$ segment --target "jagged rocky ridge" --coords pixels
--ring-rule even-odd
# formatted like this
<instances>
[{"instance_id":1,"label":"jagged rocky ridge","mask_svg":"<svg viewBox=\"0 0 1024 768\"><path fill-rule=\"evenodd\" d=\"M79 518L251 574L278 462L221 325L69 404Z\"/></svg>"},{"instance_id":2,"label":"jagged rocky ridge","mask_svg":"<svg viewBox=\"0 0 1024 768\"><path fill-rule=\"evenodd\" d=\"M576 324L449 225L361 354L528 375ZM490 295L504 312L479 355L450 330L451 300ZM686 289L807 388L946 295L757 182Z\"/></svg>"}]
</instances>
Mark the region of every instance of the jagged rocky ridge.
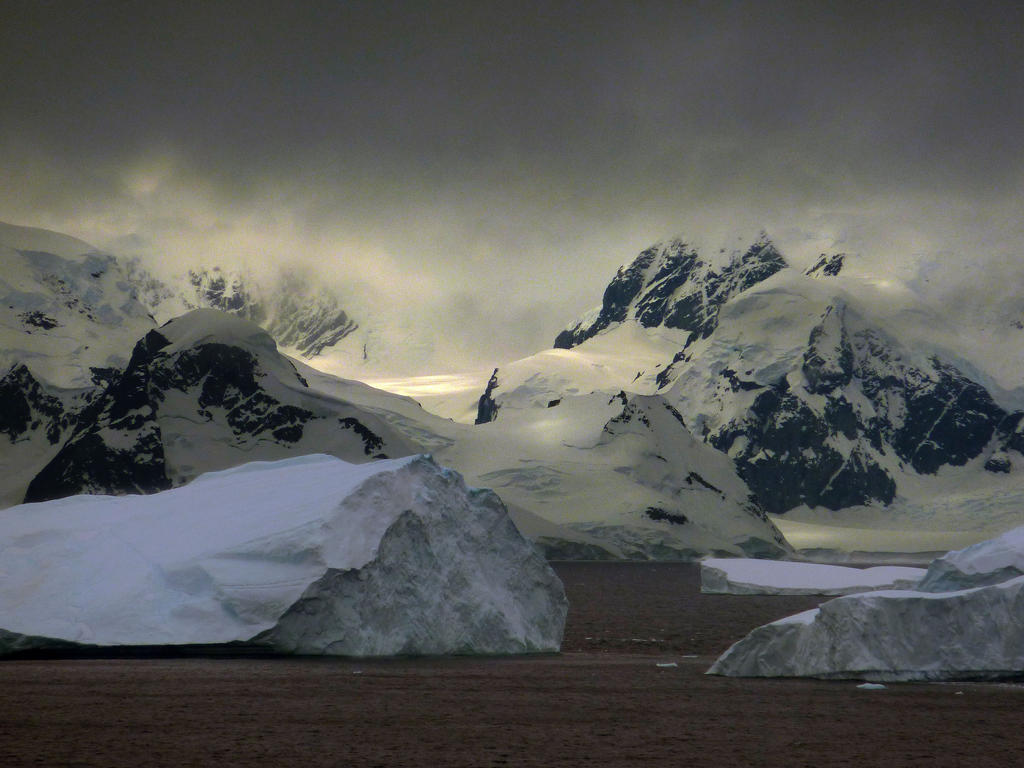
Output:
<instances>
[{"instance_id":1,"label":"jagged rocky ridge","mask_svg":"<svg viewBox=\"0 0 1024 768\"><path fill-rule=\"evenodd\" d=\"M762 236L744 252L734 254L729 263L718 269L702 258L694 247L679 239L647 248L628 266L620 269L605 291L600 311L592 321L583 320L561 332L555 340L554 347L568 349L580 344L616 323L635 318L644 327L662 326L691 332L691 339L708 337L716 328L719 307L733 296L767 278L787 265L767 236Z\"/></svg>"},{"instance_id":2,"label":"jagged rocky ridge","mask_svg":"<svg viewBox=\"0 0 1024 768\"><path fill-rule=\"evenodd\" d=\"M75 419L75 428L53 458L41 469L28 486L25 501L39 501L81 493L150 493L166 489L205 471L227 467L250 458L271 458L313 452L327 452L354 461L412 453L413 446L376 416L348 403L313 392L288 360L278 353L273 339L254 324L213 310L196 310L149 333L137 343L129 363Z\"/></svg>"},{"instance_id":3,"label":"jagged rocky ridge","mask_svg":"<svg viewBox=\"0 0 1024 768\"><path fill-rule=\"evenodd\" d=\"M322 284L315 284L309 275L300 270L282 270L274 280L261 280L249 272L224 270L218 267L189 270L179 285L172 285L153 276L136 259L129 264L131 278L141 301L157 316L167 318L195 308L212 308L249 320L264 327L282 347L288 348L305 358L314 358L354 332L359 325L341 305L338 295Z\"/></svg>"}]
</instances>

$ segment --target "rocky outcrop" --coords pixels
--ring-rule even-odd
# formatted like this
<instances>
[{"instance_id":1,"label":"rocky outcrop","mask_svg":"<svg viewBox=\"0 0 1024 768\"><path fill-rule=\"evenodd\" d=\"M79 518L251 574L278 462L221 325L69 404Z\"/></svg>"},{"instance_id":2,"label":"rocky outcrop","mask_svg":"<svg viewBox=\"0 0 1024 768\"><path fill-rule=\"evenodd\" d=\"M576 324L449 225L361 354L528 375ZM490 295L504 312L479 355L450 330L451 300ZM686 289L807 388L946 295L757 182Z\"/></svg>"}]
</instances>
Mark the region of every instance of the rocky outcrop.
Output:
<instances>
[{"instance_id":1,"label":"rocky outcrop","mask_svg":"<svg viewBox=\"0 0 1024 768\"><path fill-rule=\"evenodd\" d=\"M43 433L50 444L56 444L68 428L74 423L75 415L67 411L65 403L59 398L47 392L24 364L16 364L0 380L0 402L4 403L0 411L0 433L5 434L12 444L25 439L33 432Z\"/></svg>"},{"instance_id":2,"label":"rocky outcrop","mask_svg":"<svg viewBox=\"0 0 1024 768\"><path fill-rule=\"evenodd\" d=\"M499 387L498 374L498 368L495 368L489 380L485 392L479 397L478 404L477 416L474 423L478 425L494 421L497 417L500 406L496 402L494 398L494 392Z\"/></svg>"},{"instance_id":3,"label":"rocky outcrop","mask_svg":"<svg viewBox=\"0 0 1024 768\"><path fill-rule=\"evenodd\" d=\"M844 265L846 254L840 253L830 255L822 253L816 263L805 272L807 276L820 278L823 277L834 277L840 274Z\"/></svg>"}]
</instances>

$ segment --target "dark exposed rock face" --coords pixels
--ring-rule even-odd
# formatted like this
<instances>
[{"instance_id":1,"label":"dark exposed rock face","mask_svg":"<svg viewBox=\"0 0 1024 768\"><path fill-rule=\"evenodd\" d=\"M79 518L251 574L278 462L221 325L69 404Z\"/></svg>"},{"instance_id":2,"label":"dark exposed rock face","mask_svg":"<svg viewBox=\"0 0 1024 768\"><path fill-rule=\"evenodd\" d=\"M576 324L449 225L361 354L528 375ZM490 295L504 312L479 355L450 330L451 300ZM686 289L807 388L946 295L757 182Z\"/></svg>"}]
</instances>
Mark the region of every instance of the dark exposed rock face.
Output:
<instances>
[{"instance_id":1,"label":"dark exposed rock face","mask_svg":"<svg viewBox=\"0 0 1024 768\"><path fill-rule=\"evenodd\" d=\"M340 426L344 429L348 429L353 431L363 440L363 448L365 455L377 458L387 458L386 454L380 453L384 446L384 440L354 417L346 417L338 420Z\"/></svg>"},{"instance_id":2,"label":"dark exposed rock face","mask_svg":"<svg viewBox=\"0 0 1024 768\"><path fill-rule=\"evenodd\" d=\"M743 437L743 448L731 452L739 474L747 483L760 503L768 512L780 513L804 503L835 509L873 499L888 503L895 495L895 482L869 457L856 449L845 457L830 439L845 428L841 421L831 423L790 390L785 378L775 386L758 395L748 412L709 440L714 447L729 453L737 440ZM847 423L846 432L853 432ZM840 406L835 411L844 412Z\"/></svg>"},{"instance_id":3,"label":"dark exposed rock face","mask_svg":"<svg viewBox=\"0 0 1024 768\"><path fill-rule=\"evenodd\" d=\"M170 343L156 331L151 331L136 345L126 370L80 416L78 427L54 458L31 480L25 498L25 502L37 502L82 493L149 493L171 487L164 467L164 450L155 411L150 366L160 350Z\"/></svg>"},{"instance_id":4,"label":"dark exposed rock face","mask_svg":"<svg viewBox=\"0 0 1024 768\"><path fill-rule=\"evenodd\" d=\"M815 277L833 277L839 275L843 267L846 254L841 253L830 255L822 253L816 263L804 273L808 276Z\"/></svg>"},{"instance_id":5,"label":"dark exposed rock face","mask_svg":"<svg viewBox=\"0 0 1024 768\"><path fill-rule=\"evenodd\" d=\"M25 437L30 432L42 430L50 444L56 444L64 433L75 421L75 414L67 410L64 402L45 391L26 366L22 364L12 367L0 380L0 433L5 434L12 444Z\"/></svg>"},{"instance_id":6,"label":"dark exposed rock face","mask_svg":"<svg viewBox=\"0 0 1024 768\"><path fill-rule=\"evenodd\" d=\"M478 414L474 424L478 425L494 421L497 417L498 411L500 407L494 400L494 391L499 387L498 376L498 368L495 368L489 380L485 391L478 400Z\"/></svg>"},{"instance_id":7,"label":"dark exposed rock face","mask_svg":"<svg viewBox=\"0 0 1024 768\"><path fill-rule=\"evenodd\" d=\"M678 525L684 525L689 522L688 518L684 515L680 513L675 513L669 512L659 507L649 507L644 510L644 515L653 520L663 520Z\"/></svg>"},{"instance_id":8,"label":"dark exposed rock face","mask_svg":"<svg viewBox=\"0 0 1024 768\"><path fill-rule=\"evenodd\" d=\"M708 337L716 328L719 307L733 296L764 280L787 266L785 260L768 238L763 236L742 254L738 254L719 271L703 259L693 247L678 239L664 245L656 245L642 252L629 266L620 269L605 291L599 316L590 324L581 323L560 333L554 343L555 348L570 349L615 324L634 316L644 327L662 326L690 331L691 339Z\"/></svg>"},{"instance_id":9,"label":"dark exposed rock face","mask_svg":"<svg viewBox=\"0 0 1024 768\"><path fill-rule=\"evenodd\" d=\"M44 384L23 364L15 364L0 380L0 464L7 470L0 488L0 507L18 503L23 500L27 485L35 473L50 460L73 431L99 390L81 389L63 389Z\"/></svg>"},{"instance_id":10,"label":"dark exposed rock face","mask_svg":"<svg viewBox=\"0 0 1024 768\"><path fill-rule=\"evenodd\" d=\"M19 315L19 317L26 328L30 326L45 330L50 330L59 327L60 323L55 319L39 311L27 311Z\"/></svg>"}]
</instances>

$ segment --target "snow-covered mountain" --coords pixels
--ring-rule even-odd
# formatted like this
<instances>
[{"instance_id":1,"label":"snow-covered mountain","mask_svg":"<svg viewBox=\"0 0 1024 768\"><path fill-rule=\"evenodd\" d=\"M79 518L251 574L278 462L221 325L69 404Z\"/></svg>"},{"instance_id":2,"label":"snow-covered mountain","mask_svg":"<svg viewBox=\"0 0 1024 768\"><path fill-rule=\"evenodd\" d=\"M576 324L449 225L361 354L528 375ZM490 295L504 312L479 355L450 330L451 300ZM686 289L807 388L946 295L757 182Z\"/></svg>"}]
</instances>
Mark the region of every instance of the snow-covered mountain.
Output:
<instances>
[{"instance_id":1,"label":"snow-covered mountain","mask_svg":"<svg viewBox=\"0 0 1024 768\"><path fill-rule=\"evenodd\" d=\"M162 266L157 273L135 257L124 264L138 297L160 324L196 308L217 309L257 323L269 332L286 354L311 361L318 369L348 378L379 378L422 367L436 357L439 340L431 327L406 306L398 305L358 275L330 276L330 264L321 272L308 265L292 264L271 268L200 266L178 271Z\"/></svg>"},{"instance_id":2,"label":"snow-covered mountain","mask_svg":"<svg viewBox=\"0 0 1024 768\"><path fill-rule=\"evenodd\" d=\"M0 387L14 405L0 420L0 467L10 479L0 490L0 503L19 503L32 480L31 499L79 490L157 490L252 457L276 458L315 450L351 459L429 451L477 485L498 489L520 527L557 555L686 556L708 552L777 553L788 547L764 513L785 514L787 525L837 524L868 530L897 517L908 530L993 533L992 527L1018 523L1024 503L1024 421L1011 391L995 385L985 358L960 341L957 330L907 286L858 273L855 257L826 253L807 270L793 268L766 234L739 250L703 249L680 239L650 247L616 273L598 308L560 332L554 348L483 373L474 392L431 405L447 420L426 412L412 401L318 371L276 351L273 334L287 354L320 351L316 364L364 343L362 317L337 296L297 280L270 291L244 273L193 271L182 283L165 282L53 233L5 228L12 268L5 274L4 369ZM158 329L162 313L207 306Z\"/></svg>"},{"instance_id":3,"label":"snow-covered mountain","mask_svg":"<svg viewBox=\"0 0 1024 768\"><path fill-rule=\"evenodd\" d=\"M327 339L352 323L338 306L304 299L312 290L295 286L271 295L245 276L217 270L193 272L184 284L159 281L138 267L100 254L75 255L89 246L40 231L32 247L60 249L62 254L14 249L7 278L32 287L11 304L22 313L41 312L62 325L39 329L39 342L17 344L26 333L16 315L4 340L7 365L0 382L7 407L0 418L0 506L79 493L147 493L178 486L201 473L257 459L277 459L308 453L328 453L354 462L426 451L462 472L473 485L496 488L507 501L516 524L555 557L694 557L708 552L778 555L789 549L725 457L697 440L673 448L676 411L660 399L588 393L596 387L567 392L561 401L476 429L434 416L409 399L319 371L281 352L299 353L295 345L277 347L268 327L288 339L294 327L306 341ZM41 264L74 276L56 309ZM102 318L81 295L96 281L104 288ZM304 310L328 318L322 325L287 325L281 318L299 318ZM565 359L567 377L576 378L576 350L553 350ZM327 350L330 355L351 342L358 329ZM68 329L61 345L44 340L61 329ZM615 380L625 375L611 355L607 358ZM179 309L187 312L157 327L156 321ZM596 380L608 384L609 373L590 368ZM80 270L95 263L105 268L95 276ZM121 323L110 329L99 321L109 315ZM79 333L91 343L74 344Z\"/></svg>"},{"instance_id":4,"label":"snow-covered mountain","mask_svg":"<svg viewBox=\"0 0 1024 768\"><path fill-rule=\"evenodd\" d=\"M644 250L632 264L620 268L606 289L601 306L568 326L555 340L555 349L497 368L478 400L446 404L447 414L466 421L476 405L476 420L508 421L567 397L591 392L657 395L682 415L667 443L689 444L693 436L728 456L762 508L774 514L796 511L802 521L835 520L830 511L886 507L921 519L923 505L944 499L942 524L957 529L957 504L996 521L1017 513L1024 498L1024 415L1003 398L1002 404L990 391L984 363L937 312L905 286L848 271L844 254L825 254L805 272L792 267L764 234L746 249L707 255L679 238Z\"/></svg>"},{"instance_id":5,"label":"snow-covered mountain","mask_svg":"<svg viewBox=\"0 0 1024 768\"><path fill-rule=\"evenodd\" d=\"M316 273L311 267L294 264L276 269L224 268L215 265L180 268L104 253L88 243L51 231L0 223L0 302L0 368L6 369L17 359L51 384L64 387L91 386L91 368L121 367L128 361L124 354L145 331L196 308L218 309L262 325L288 355L314 360L318 368L349 377L386 376L410 366L422 365L435 354L430 329L387 306L385 300L355 275L345 285Z\"/></svg>"},{"instance_id":6,"label":"snow-covered mountain","mask_svg":"<svg viewBox=\"0 0 1024 768\"><path fill-rule=\"evenodd\" d=\"M137 343L128 366L71 418L61 440L53 446L46 437L43 418L35 429L18 431L0 456L27 463L32 455L47 460L26 474L5 476L4 497L36 501L79 493L148 493L174 487L206 471L225 468L256 459L273 459L310 453L329 453L354 462L431 450L442 463L459 469L473 485L493 488L501 494L519 528L555 557L693 558L708 553L780 555L789 547L756 503L726 457L697 440L681 443L673 427L681 417L662 398L594 395L575 397L520 419L475 428L432 416L411 400L325 374L278 353L268 333L249 321L209 309L195 310L152 331ZM53 420L63 416L55 404Z\"/></svg>"},{"instance_id":7,"label":"snow-covered mountain","mask_svg":"<svg viewBox=\"0 0 1024 768\"><path fill-rule=\"evenodd\" d=\"M340 399L327 398L311 389L289 360L277 351L274 340L255 324L216 310L197 309L150 332L136 344L128 365L77 416L74 429L52 459L37 473L27 487L25 501L38 501L80 493L153 492L181 484L200 473L230 467L246 461L322 452L352 461L412 454L417 449L377 417Z\"/></svg>"}]
</instances>

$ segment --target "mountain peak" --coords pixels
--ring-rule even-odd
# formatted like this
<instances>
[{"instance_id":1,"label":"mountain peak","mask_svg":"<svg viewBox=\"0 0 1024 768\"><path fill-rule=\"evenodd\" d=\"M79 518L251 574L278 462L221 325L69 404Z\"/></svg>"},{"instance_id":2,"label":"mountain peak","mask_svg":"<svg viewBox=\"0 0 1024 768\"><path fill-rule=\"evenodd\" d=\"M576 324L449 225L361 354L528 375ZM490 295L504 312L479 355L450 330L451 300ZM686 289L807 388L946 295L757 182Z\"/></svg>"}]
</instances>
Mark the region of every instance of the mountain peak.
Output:
<instances>
[{"instance_id":1,"label":"mountain peak","mask_svg":"<svg viewBox=\"0 0 1024 768\"><path fill-rule=\"evenodd\" d=\"M718 308L733 296L768 278L789 265L763 230L757 239L745 250L732 253L727 264L718 264L701 256L698 248L679 237L657 243L641 252L632 263L619 269L605 291L602 306L596 317L581 319L557 336L554 347L568 349L582 343L613 325L632 319L647 328L659 326L690 331L690 339L705 338L717 327Z\"/></svg>"}]
</instances>

